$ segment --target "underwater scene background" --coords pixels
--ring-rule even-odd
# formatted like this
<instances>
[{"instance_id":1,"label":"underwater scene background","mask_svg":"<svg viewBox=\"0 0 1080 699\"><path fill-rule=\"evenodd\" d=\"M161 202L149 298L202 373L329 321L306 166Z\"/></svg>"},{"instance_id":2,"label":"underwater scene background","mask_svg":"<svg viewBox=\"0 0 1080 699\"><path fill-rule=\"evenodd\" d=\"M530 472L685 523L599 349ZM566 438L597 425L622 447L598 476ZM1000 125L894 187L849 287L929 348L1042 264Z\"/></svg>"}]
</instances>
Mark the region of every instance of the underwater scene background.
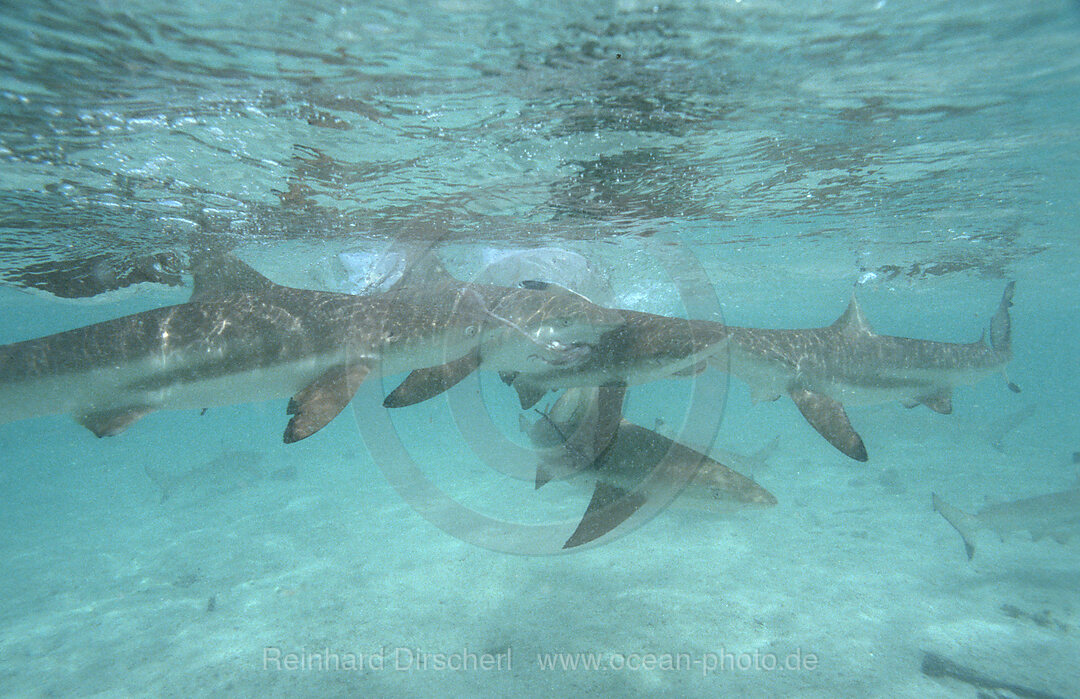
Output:
<instances>
[{"instance_id":1,"label":"underwater scene background","mask_svg":"<svg viewBox=\"0 0 1080 699\"><path fill-rule=\"evenodd\" d=\"M444 0L434 3L26 1L0 7L0 342L6 345L190 300L199 249L226 248L278 285L368 295L422 251L434 253L459 280L481 283L557 282L607 307L767 330L829 327L855 297L875 334L970 344L989 331L1005 285L1014 280L1009 368L954 391L951 415L888 400L846 409L870 456L865 464L846 457L815 432L794 402L704 365L626 390L625 416L650 434L683 442L767 489L774 506L721 503L677 492L584 547L561 549L589 505L592 481L532 482L538 456L527 425L541 419L491 370L477 371L445 393L408 408L384 410L382 399L405 378L401 371L364 381L350 407L311 438L284 445L285 399L150 413L118 435L100 439L65 415L23 418L18 371L0 371L0 694L7 696L582 696L1080 696L1080 557L1077 553L1080 383L1076 346L1080 295L1080 4L1073 2L708 1L563 3ZM553 392L536 406L552 415Z\"/></svg>"}]
</instances>

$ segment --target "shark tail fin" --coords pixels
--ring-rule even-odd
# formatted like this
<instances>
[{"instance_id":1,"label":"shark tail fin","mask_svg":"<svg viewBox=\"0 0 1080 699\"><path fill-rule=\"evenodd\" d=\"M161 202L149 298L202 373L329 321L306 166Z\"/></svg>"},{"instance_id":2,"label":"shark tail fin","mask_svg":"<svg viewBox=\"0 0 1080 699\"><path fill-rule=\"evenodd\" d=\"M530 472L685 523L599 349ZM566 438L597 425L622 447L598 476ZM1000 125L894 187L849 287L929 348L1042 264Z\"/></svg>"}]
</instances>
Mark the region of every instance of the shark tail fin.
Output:
<instances>
[{"instance_id":1,"label":"shark tail fin","mask_svg":"<svg viewBox=\"0 0 1080 699\"><path fill-rule=\"evenodd\" d=\"M990 346L995 352L1011 357L1011 320L1009 310L1012 305L1012 300L1015 287L1015 281L1010 281L1006 286L997 311L992 319L990 329Z\"/></svg>"},{"instance_id":2,"label":"shark tail fin","mask_svg":"<svg viewBox=\"0 0 1080 699\"><path fill-rule=\"evenodd\" d=\"M975 553L973 534L979 527L979 522L974 516L964 512L946 503L933 493L932 497L933 509L944 517L957 531L963 539L967 556L970 561Z\"/></svg>"}]
</instances>

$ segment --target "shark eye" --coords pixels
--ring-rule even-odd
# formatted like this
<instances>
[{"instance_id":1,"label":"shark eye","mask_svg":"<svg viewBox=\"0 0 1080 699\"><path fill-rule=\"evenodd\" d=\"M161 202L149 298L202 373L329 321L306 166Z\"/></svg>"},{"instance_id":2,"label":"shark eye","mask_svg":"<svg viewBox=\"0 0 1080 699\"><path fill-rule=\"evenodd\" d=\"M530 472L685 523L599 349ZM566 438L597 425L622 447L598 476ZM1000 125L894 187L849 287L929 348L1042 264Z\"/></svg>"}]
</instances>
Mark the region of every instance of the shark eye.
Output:
<instances>
[{"instance_id":1,"label":"shark eye","mask_svg":"<svg viewBox=\"0 0 1080 699\"><path fill-rule=\"evenodd\" d=\"M478 332L478 327L474 325L466 326L465 332L468 337L474 337Z\"/></svg>"}]
</instances>

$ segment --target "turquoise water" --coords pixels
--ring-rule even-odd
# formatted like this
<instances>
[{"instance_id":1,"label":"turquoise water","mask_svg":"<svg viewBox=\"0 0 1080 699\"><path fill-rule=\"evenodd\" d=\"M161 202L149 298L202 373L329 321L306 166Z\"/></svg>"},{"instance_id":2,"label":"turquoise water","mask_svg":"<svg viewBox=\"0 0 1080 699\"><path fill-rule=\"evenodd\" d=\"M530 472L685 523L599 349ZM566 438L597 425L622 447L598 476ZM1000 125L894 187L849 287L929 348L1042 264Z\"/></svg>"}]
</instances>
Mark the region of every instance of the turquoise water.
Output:
<instances>
[{"instance_id":1,"label":"turquoise water","mask_svg":"<svg viewBox=\"0 0 1080 699\"><path fill-rule=\"evenodd\" d=\"M483 371L442 397L389 414L376 405L401 377L368 381L345 413L309 440L283 446L284 401L153 413L119 436L100 440L63 415L0 424L0 694L15 696L313 696L519 695L973 696L972 683L920 672L924 652L939 654L994 680L1070 697L1078 691L1077 543L982 532L970 563L954 530L929 506L932 491L963 510L1066 490L1076 483L1080 384L1075 351L1080 289L1080 6L1075 2L720 2L494 3L453 0L424 3L5 3L0 15L0 342L11 343L187 300L192 241L217 240L282 285L358 292L373 276L369 266L392 242L411 250L430 244L457 276L558 280L608 305L772 329L829 325L855 291L876 332L954 342L974 341L987 326L1007 280L1016 280L1011 393L997 376L957 390L951 416L884 403L848 409L872 456L866 465L847 460L812 431L789 400L753 403L747 384L715 372L630 388L626 415L657 432L678 436L693 390L713 397L716 441L691 445L714 454L751 454L779 438L768 458L739 465L778 498L775 508L722 510L682 501L595 547L565 555L513 555L415 506L383 447L396 434L427 481L458 503L500 523L574 528L590 490L560 482L535 491L502 456L524 445L515 395ZM493 669L394 668L403 651L503 658ZM280 668L273 652L385 658L357 669ZM544 668L553 653L594 653L602 669ZM753 657L815 656L815 667L772 671ZM688 668L630 667L650 655L700 661ZM706 671L726 651L752 666ZM479 395L490 423L470 420Z\"/></svg>"}]
</instances>

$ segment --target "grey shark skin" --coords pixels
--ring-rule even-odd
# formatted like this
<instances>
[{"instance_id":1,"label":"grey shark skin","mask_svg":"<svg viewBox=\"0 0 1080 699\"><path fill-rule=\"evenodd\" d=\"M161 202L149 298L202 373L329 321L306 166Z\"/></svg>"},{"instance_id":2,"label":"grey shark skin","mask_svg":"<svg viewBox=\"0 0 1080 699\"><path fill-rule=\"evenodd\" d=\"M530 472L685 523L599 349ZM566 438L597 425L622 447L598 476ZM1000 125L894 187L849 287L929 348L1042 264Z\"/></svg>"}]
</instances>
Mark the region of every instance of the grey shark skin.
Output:
<instances>
[{"instance_id":1,"label":"grey shark skin","mask_svg":"<svg viewBox=\"0 0 1080 699\"><path fill-rule=\"evenodd\" d=\"M588 299L558 285L539 281L527 281L516 287L467 283L454 278L432 257L414 263L415 271L403 278L390 289L388 295L400 295L420 304L443 303L445 298L470 298L487 310L488 322L503 326L506 333L518 332L517 342L488 343L479 354L471 355L460 362L416 369L385 398L384 406L392 409L412 405L442 393L479 367L504 373L545 373L550 370L566 371L595 361L604 346L605 338L626 324L627 311L606 309L591 303Z\"/></svg>"},{"instance_id":2,"label":"grey shark skin","mask_svg":"<svg viewBox=\"0 0 1080 699\"><path fill-rule=\"evenodd\" d=\"M495 369L516 361L561 361L566 349L579 343L574 333L586 327L584 341L620 322L613 313L584 306L577 295L546 294L547 313L539 320L553 325L537 326L535 291L501 295L494 311L476 294L444 297L443 303L416 303L403 293L364 297L280 287L232 257L198 268L192 302L148 311L44 337L0 347L0 423L43 415L69 413L98 436L116 435L153 410L196 408L288 397L291 418L283 439L288 443L302 439L322 428L346 406L362 381L374 370L387 374L463 361L489 345Z\"/></svg>"},{"instance_id":3,"label":"grey shark skin","mask_svg":"<svg viewBox=\"0 0 1080 699\"><path fill-rule=\"evenodd\" d=\"M1010 533L1025 531L1029 533L1035 542L1048 535L1059 543L1065 543L1072 536L1080 533L1080 481L1073 488L1063 491L985 507L974 515L966 513L946 503L933 493L932 500L933 509L944 517L962 537L968 559L972 559L975 551L974 536L977 531L984 528L992 529L1003 542Z\"/></svg>"},{"instance_id":4,"label":"grey shark skin","mask_svg":"<svg viewBox=\"0 0 1080 699\"><path fill-rule=\"evenodd\" d=\"M627 386L675 376L691 375L704 369L707 361L726 347L729 337L729 328L720 322L676 318L629 310L619 310L625 323L602 336L584 360L569 366L548 364L533 371L508 372L502 378L517 391L522 408L531 408L550 390L575 387L602 386Z\"/></svg>"},{"instance_id":5,"label":"grey shark skin","mask_svg":"<svg viewBox=\"0 0 1080 699\"><path fill-rule=\"evenodd\" d=\"M605 335L587 360L566 368L547 364L538 371L505 374L503 379L517 390L523 408L531 407L549 390L578 386L618 386L695 373L707 364L749 383L755 401L776 399L785 394L792 398L807 421L838 450L857 461L868 460L865 444L850 424L844 406L899 400L910 408L921 403L940 413L950 413L953 386L972 384L993 373L1002 373L1011 356L1011 308L1014 283L1008 283L991 325L989 344L984 340L966 344L939 342L874 334L854 298L845 312L830 327L806 329L763 329L729 326L710 321L680 319L622 310L626 324Z\"/></svg>"},{"instance_id":6,"label":"grey shark skin","mask_svg":"<svg viewBox=\"0 0 1080 699\"><path fill-rule=\"evenodd\" d=\"M864 444L849 422L844 406L900 400L907 408L922 404L944 415L952 411L952 389L959 385L971 385L994 373L1002 373L1011 356L1011 322L1009 314L1015 283L1008 283L991 324L989 344L984 338L972 343L948 343L874 334L854 298L840 318L828 327L796 330L777 330L731 327L728 352L715 354L710 363L722 371L727 371L750 384L754 401L774 400L785 394L792 398L808 422L841 452L859 461L868 460ZM1020 391L1013 383L1007 382L1011 390Z\"/></svg>"},{"instance_id":7,"label":"grey shark skin","mask_svg":"<svg viewBox=\"0 0 1080 699\"><path fill-rule=\"evenodd\" d=\"M661 485L681 487L678 498L697 502L714 511L731 505L772 506L777 502L774 496L754 481L699 452L625 419L620 419L617 431L604 423L611 410L602 404L612 399L605 388L576 387L566 390L549 411L531 423L520 415L521 428L534 445L547 451L537 468L536 487L541 487L552 480L578 477L595 483L591 501L575 531L564 544L564 548L573 548L590 542L614 529L644 504L651 495L647 485L658 485L649 477L664 479ZM667 461L663 471L658 469L666 457Z\"/></svg>"}]
</instances>

